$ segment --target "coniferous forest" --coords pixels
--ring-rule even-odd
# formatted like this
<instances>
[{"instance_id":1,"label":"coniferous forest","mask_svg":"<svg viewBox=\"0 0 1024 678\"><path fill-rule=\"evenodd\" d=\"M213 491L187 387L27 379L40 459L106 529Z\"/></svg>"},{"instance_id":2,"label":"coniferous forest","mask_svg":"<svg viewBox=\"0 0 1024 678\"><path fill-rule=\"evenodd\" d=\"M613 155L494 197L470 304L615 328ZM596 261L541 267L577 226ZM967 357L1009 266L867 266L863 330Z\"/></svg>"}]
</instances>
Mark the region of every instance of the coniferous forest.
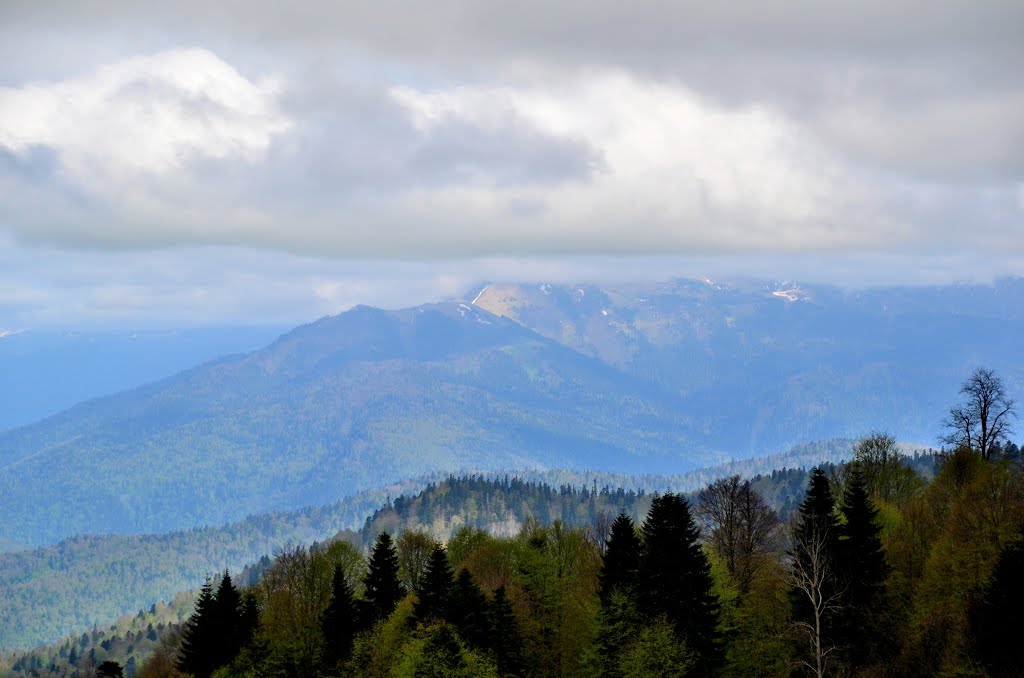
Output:
<instances>
[{"instance_id":1,"label":"coniferous forest","mask_svg":"<svg viewBox=\"0 0 1024 678\"><path fill-rule=\"evenodd\" d=\"M509 479L451 478L411 498L398 498L369 518L361 532L345 531L329 542L287 549L235 575L225 571L208 578L181 622L162 624L144 662L132 660L132 676L556 676L1019 675L1024 662L1015 615L1024 601L1019 575L1024 565L1024 475L1016 445L995 445L986 457L966 446L912 464L888 435L875 434L859 442L852 461L800 474L804 490L797 507L781 516L760 490L772 475L750 482L734 476L717 479L693 495L559 488ZM34 675L116 675L127 667L100 647L87 654L64 648L50 657L24 654L13 670ZM465 515L489 516L500 499L501 505L518 500L534 506L524 522L483 530ZM465 517L446 523L439 518L457 506Z\"/></svg>"}]
</instances>

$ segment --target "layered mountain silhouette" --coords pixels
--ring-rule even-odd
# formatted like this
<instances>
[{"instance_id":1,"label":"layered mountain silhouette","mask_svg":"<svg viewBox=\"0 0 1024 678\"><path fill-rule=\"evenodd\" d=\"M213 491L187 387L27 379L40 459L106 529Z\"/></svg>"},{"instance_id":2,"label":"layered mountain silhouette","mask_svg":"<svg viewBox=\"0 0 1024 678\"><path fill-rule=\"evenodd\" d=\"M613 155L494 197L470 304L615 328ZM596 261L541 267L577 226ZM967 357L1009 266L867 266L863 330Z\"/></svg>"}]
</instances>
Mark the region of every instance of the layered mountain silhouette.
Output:
<instances>
[{"instance_id":1,"label":"layered mountain silhouette","mask_svg":"<svg viewBox=\"0 0 1024 678\"><path fill-rule=\"evenodd\" d=\"M862 435L883 428L910 442L932 442L964 376L980 364L996 369L1016 396L1024 383L1019 347L1024 325L1024 280L1010 280L991 285L853 292L791 284L733 284L680 280L658 285L618 286L490 285L456 301L397 311L360 307L293 330L255 353L215 361L141 388L84 403L36 424L0 434L0 544L30 546L85 532L151 532L225 523L257 512L296 509L434 470L568 468L676 474L731 458L753 457L811 440Z\"/></svg>"}]
</instances>

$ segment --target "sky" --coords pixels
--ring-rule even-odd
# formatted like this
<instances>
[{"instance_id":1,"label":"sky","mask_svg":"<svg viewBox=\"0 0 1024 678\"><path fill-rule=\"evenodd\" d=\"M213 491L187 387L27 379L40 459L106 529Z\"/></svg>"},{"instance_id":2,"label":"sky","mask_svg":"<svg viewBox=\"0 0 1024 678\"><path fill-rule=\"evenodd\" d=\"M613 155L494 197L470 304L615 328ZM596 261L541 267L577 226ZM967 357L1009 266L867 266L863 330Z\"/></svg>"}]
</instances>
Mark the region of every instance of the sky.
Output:
<instances>
[{"instance_id":1,"label":"sky","mask_svg":"<svg viewBox=\"0 0 1024 678\"><path fill-rule=\"evenodd\" d=\"M114 328L303 322L362 303L395 308L465 294L482 280L582 282L746 275L853 286L983 281L1024 272L1024 5L1018 0L823 3L818 0L782 0L754 3L643 0L571 2L436 0L428 3L309 0L141 3L124 0L4 0L0 5L0 328Z\"/></svg>"}]
</instances>

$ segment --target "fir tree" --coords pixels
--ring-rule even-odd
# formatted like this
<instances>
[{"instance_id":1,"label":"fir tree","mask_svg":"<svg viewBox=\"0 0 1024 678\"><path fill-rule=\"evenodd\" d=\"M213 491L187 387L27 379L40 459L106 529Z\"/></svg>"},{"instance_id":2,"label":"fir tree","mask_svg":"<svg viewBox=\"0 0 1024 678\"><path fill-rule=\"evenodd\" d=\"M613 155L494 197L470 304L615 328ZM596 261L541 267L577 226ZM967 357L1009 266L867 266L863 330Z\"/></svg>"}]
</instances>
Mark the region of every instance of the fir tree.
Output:
<instances>
[{"instance_id":1,"label":"fir tree","mask_svg":"<svg viewBox=\"0 0 1024 678\"><path fill-rule=\"evenodd\" d=\"M841 510L846 522L839 530L838 552L840 577L845 585L842 597L843 607L838 620L838 643L848 648L847 661L854 668L866 666L882 658L887 635L885 627L888 610L885 583L889 570L882 546L876 510L869 499L865 481L858 464L854 464L844 492Z\"/></svg>"},{"instance_id":2,"label":"fir tree","mask_svg":"<svg viewBox=\"0 0 1024 678\"><path fill-rule=\"evenodd\" d=\"M367 575L364 580L365 590L364 624L371 628L376 622L390 616L405 593L399 580L397 554L393 541L388 532L381 532L376 540L369 563Z\"/></svg>"},{"instance_id":3,"label":"fir tree","mask_svg":"<svg viewBox=\"0 0 1024 678\"><path fill-rule=\"evenodd\" d=\"M631 594L635 586L640 565L641 543L633 522L624 511L619 513L612 524L599 580L599 592L602 602L607 601L615 589L623 589Z\"/></svg>"},{"instance_id":4,"label":"fir tree","mask_svg":"<svg viewBox=\"0 0 1024 678\"><path fill-rule=\"evenodd\" d=\"M524 644L514 612L506 595L505 587L501 586L495 592L490 607L490 623L494 631L492 642L492 652L500 675L505 676L518 677L523 675L525 667L524 654Z\"/></svg>"},{"instance_id":5,"label":"fir tree","mask_svg":"<svg viewBox=\"0 0 1024 678\"><path fill-rule=\"evenodd\" d=\"M709 562L699 543L700 532L693 519L686 499L676 494L669 493L654 498L643 529L644 547L640 566L639 593L640 614L651 620L663 614L697 656L697 673L711 673L723 658L718 631L719 611L718 601L712 593L713 582Z\"/></svg>"},{"instance_id":6,"label":"fir tree","mask_svg":"<svg viewBox=\"0 0 1024 678\"><path fill-rule=\"evenodd\" d=\"M435 544L425 569L417 601L414 607L414 613L417 620L423 624L432 620L447 620L451 595L454 587L454 580L453 573L444 548L438 544Z\"/></svg>"},{"instance_id":7,"label":"fir tree","mask_svg":"<svg viewBox=\"0 0 1024 678\"><path fill-rule=\"evenodd\" d=\"M218 644L218 630L216 626L215 600L212 580L207 579L202 587L193 613L186 624L176 664L178 669L185 673L191 674L197 678L208 678L217 666L216 659Z\"/></svg>"},{"instance_id":8,"label":"fir tree","mask_svg":"<svg viewBox=\"0 0 1024 678\"><path fill-rule=\"evenodd\" d=\"M347 581L343 567L336 565L333 578L332 598L325 612L323 622L324 642L324 660L329 672L346 661L351 654L356 627L356 607L352 590Z\"/></svg>"},{"instance_id":9,"label":"fir tree","mask_svg":"<svg viewBox=\"0 0 1024 678\"><path fill-rule=\"evenodd\" d=\"M238 591L234 586L229 574L226 570L215 595L213 608L214 624L218 637L214 645L213 660L215 667L223 666L231 662L238 654L244 643L243 629L241 628L242 600Z\"/></svg>"},{"instance_id":10,"label":"fir tree","mask_svg":"<svg viewBox=\"0 0 1024 678\"><path fill-rule=\"evenodd\" d=\"M463 640L475 648L486 648L490 646L491 638L491 628L488 616L488 604L487 597L466 568L461 568L452 592L449 610L449 618Z\"/></svg>"}]
</instances>

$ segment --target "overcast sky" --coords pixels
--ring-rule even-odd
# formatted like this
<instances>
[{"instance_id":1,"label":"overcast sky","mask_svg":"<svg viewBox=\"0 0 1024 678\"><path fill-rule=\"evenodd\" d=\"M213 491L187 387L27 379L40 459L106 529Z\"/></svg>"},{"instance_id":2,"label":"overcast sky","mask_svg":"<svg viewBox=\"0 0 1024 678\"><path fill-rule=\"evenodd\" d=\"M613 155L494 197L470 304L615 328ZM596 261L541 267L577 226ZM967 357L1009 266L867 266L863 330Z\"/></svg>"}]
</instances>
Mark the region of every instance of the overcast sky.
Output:
<instances>
[{"instance_id":1,"label":"overcast sky","mask_svg":"<svg viewBox=\"0 0 1024 678\"><path fill-rule=\"evenodd\" d=\"M675 0L560 2L529 0L227 2L180 0L170 3L7 0L0 4L0 327L115 327L304 321L360 303L399 307L459 294L479 280L591 280L738 273L855 285L983 280L1024 273L1024 8L1020 0L694 3Z\"/></svg>"}]
</instances>

